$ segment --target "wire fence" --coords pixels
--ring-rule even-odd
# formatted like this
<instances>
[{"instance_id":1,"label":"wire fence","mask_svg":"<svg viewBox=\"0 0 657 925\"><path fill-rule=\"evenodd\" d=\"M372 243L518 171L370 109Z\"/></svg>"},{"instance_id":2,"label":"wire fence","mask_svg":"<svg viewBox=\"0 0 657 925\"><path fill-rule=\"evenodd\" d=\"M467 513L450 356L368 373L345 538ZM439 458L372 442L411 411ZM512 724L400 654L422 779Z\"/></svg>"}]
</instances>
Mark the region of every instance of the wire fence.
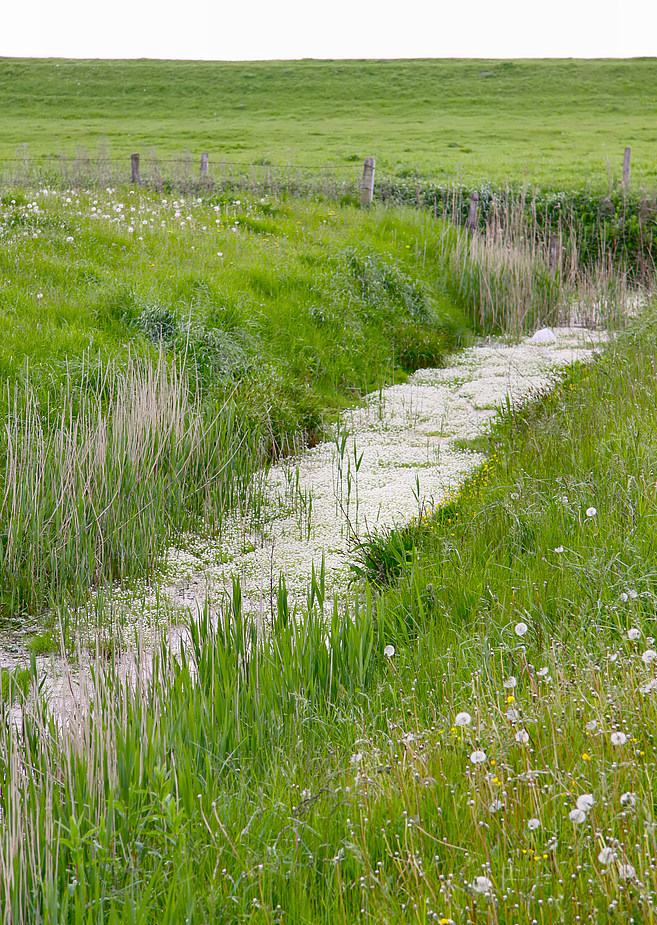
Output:
<instances>
[{"instance_id":1,"label":"wire fence","mask_svg":"<svg viewBox=\"0 0 657 925\"><path fill-rule=\"evenodd\" d=\"M267 163L235 163L205 155L200 159L191 154L163 157L155 154L135 155L119 158L107 155L90 155L84 152L71 155L34 156L27 152L0 161L0 186L36 188L47 186L70 188L106 188L131 184L160 192L175 192L179 193L237 191L260 195L271 193L299 196L318 195L338 201L358 197L363 167L359 164L318 166L314 165L275 165Z\"/></svg>"}]
</instances>

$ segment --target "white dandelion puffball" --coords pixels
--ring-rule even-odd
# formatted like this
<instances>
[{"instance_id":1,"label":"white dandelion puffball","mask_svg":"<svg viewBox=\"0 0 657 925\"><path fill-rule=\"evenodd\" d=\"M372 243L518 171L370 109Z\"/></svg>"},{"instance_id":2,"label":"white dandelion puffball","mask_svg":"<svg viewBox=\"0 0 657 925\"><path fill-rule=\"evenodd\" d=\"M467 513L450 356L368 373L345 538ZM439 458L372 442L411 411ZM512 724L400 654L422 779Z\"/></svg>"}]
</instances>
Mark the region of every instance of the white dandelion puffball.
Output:
<instances>
[{"instance_id":1,"label":"white dandelion puffball","mask_svg":"<svg viewBox=\"0 0 657 925\"><path fill-rule=\"evenodd\" d=\"M627 593L623 591L620 595L620 600L622 603L626 603L628 601L629 597Z\"/></svg>"},{"instance_id":2,"label":"white dandelion puffball","mask_svg":"<svg viewBox=\"0 0 657 925\"><path fill-rule=\"evenodd\" d=\"M587 816L585 811L578 809L574 809L569 812L569 819L575 824L581 824L586 821Z\"/></svg>"},{"instance_id":3,"label":"white dandelion puffball","mask_svg":"<svg viewBox=\"0 0 657 925\"><path fill-rule=\"evenodd\" d=\"M629 791L623 793L620 798L620 803L622 807L634 807L636 804L636 793Z\"/></svg>"},{"instance_id":4,"label":"white dandelion puffball","mask_svg":"<svg viewBox=\"0 0 657 925\"><path fill-rule=\"evenodd\" d=\"M634 600L637 599L638 595L638 591L635 589L630 589L629 594L629 598Z\"/></svg>"},{"instance_id":5,"label":"white dandelion puffball","mask_svg":"<svg viewBox=\"0 0 657 925\"><path fill-rule=\"evenodd\" d=\"M496 813L504 808L504 802L498 799L494 799L491 803L488 810L492 813Z\"/></svg>"},{"instance_id":6,"label":"white dandelion puffball","mask_svg":"<svg viewBox=\"0 0 657 925\"><path fill-rule=\"evenodd\" d=\"M578 797L576 801L576 805L577 809L582 811L587 812L591 809L595 802L594 797L590 794L583 794Z\"/></svg>"},{"instance_id":7,"label":"white dandelion puffball","mask_svg":"<svg viewBox=\"0 0 657 925\"><path fill-rule=\"evenodd\" d=\"M463 727L468 725L471 723L472 719L471 715L464 711L458 713L455 717L454 721L454 725L458 727Z\"/></svg>"},{"instance_id":8,"label":"white dandelion puffball","mask_svg":"<svg viewBox=\"0 0 657 925\"><path fill-rule=\"evenodd\" d=\"M395 649L393 645L389 644L385 646L383 654L386 658L391 659L395 653Z\"/></svg>"},{"instance_id":9,"label":"white dandelion puffball","mask_svg":"<svg viewBox=\"0 0 657 925\"><path fill-rule=\"evenodd\" d=\"M513 708L509 708L506 712L506 717L508 721L512 723L516 723L519 719L519 712Z\"/></svg>"},{"instance_id":10,"label":"white dandelion puffball","mask_svg":"<svg viewBox=\"0 0 657 925\"><path fill-rule=\"evenodd\" d=\"M634 641L639 638L641 634L639 629L633 627L627 631L627 635L629 640Z\"/></svg>"},{"instance_id":11,"label":"white dandelion puffball","mask_svg":"<svg viewBox=\"0 0 657 925\"><path fill-rule=\"evenodd\" d=\"M543 667L537 671L537 676L542 678L547 677L547 676L549 672L549 668L547 667Z\"/></svg>"},{"instance_id":12,"label":"white dandelion puffball","mask_svg":"<svg viewBox=\"0 0 657 925\"><path fill-rule=\"evenodd\" d=\"M484 876L477 876L472 883L472 887L475 892L480 893L487 893L491 891L493 887L492 881L488 878Z\"/></svg>"},{"instance_id":13,"label":"white dandelion puffball","mask_svg":"<svg viewBox=\"0 0 657 925\"><path fill-rule=\"evenodd\" d=\"M515 734L515 741L523 745L528 743L529 739L529 735L525 729L519 729Z\"/></svg>"},{"instance_id":14,"label":"white dandelion puffball","mask_svg":"<svg viewBox=\"0 0 657 925\"><path fill-rule=\"evenodd\" d=\"M616 746L624 745L627 740L627 736L624 732L620 731L616 731L611 734L610 739L612 744Z\"/></svg>"},{"instance_id":15,"label":"white dandelion puffball","mask_svg":"<svg viewBox=\"0 0 657 925\"><path fill-rule=\"evenodd\" d=\"M528 631L528 625L521 621L515 625L514 630L515 634L520 637L524 636Z\"/></svg>"},{"instance_id":16,"label":"white dandelion puffball","mask_svg":"<svg viewBox=\"0 0 657 925\"><path fill-rule=\"evenodd\" d=\"M502 682L505 689L514 689L517 685L517 680L515 676L510 676Z\"/></svg>"},{"instance_id":17,"label":"white dandelion puffball","mask_svg":"<svg viewBox=\"0 0 657 925\"><path fill-rule=\"evenodd\" d=\"M636 879L636 871L632 864L626 863L618 863L618 873L619 879L624 880Z\"/></svg>"},{"instance_id":18,"label":"white dandelion puffball","mask_svg":"<svg viewBox=\"0 0 657 925\"><path fill-rule=\"evenodd\" d=\"M657 652L653 649L648 649L642 654L641 658L646 665L652 664L657 658Z\"/></svg>"},{"instance_id":19,"label":"white dandelion puffball","mask_svg":"<svg viewBox=\"0 0 657 925\"><path fill-rule=\"evenodd\" d=\"M592 506L586 509L586 516L590 518L595 517L597 513L597 509Z\"/></svg>"},{"instance_id":20,"label":"white dandelion puffball","mask_svg":"<svg viewBox=\"0 0 657 925\"><path fill-rule=\"evenodd\" d=\"M357 752L351 756L350 763L353 766L358 766L362 760L363 756L361 752Z\"/></svg>"},{"instance_id":21,"label":"white dandelion puffball","mask_svg":"<svg viewBox=\"0 0 657 925\"><path fill-rule=\"evenodd\" d=\"M528 827L530 831L534 831L540 828L541 824L538 818L535 817L528 820Z\"/></svg>"},{"instance_id":22,"label":"white dandelion puffball","mask_svg":"<svg viewBox=\"0 0 657 925\"><path fill-rule=\"evenodd\" d=\"M586 731L592 733L596 731L598 727L598 723L596 720L592 720L588 722L587 722L585 727Z\"/></svg>"},{"instance_id":23,"label":"white dandelion puffball","mask_svg":"<svg viewBox=\"0 0 657 925\"><path fill-rule=\"evenodd\" d=\"M554 552L559 554L564 552L564 546L562 545L559 546L554 548Z\"/></svg>"},{"instance_id":24,"label":"white dandelion puffball","mask_svg":"<svg viewBox=\"0 0 657 925\"><path fill-rule=\"evenodd\" d=\"M483 764L486 760L486 754L483 750L477 749L472 752L470 756L470 761L475 765Z\"/></svg>"},{"instance_id":25,"label":"white dandelion puffball","mask_svg":"<svg viewBox=\"0 0 657 925\"><path fill-rule=\"evenodd\" d=\"M605 847L598 853L598 860L601 864L605 865L609 865L615 860L617 856L614 850L610 847Z\"/></svg>"}]
</instances>

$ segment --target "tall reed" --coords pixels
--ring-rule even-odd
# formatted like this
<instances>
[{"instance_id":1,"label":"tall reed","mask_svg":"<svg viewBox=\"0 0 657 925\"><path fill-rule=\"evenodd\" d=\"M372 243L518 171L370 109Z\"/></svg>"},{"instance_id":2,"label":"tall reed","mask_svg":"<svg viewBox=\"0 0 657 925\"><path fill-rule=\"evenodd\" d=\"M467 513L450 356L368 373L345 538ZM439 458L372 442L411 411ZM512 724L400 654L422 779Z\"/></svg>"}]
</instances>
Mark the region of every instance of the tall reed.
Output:
<instances>
[{"instance_id":1,"label":"tall reed","mask_svg":"<svg viewBox=\"0 0 657 925\"><path fill-rule=\"evenodd\" d=\"M43 408L29 377L9 395L4 431L0 505L0 570L4 606L7 611L38 610L58 601L67 593L78 603L92 587L151 567L163 542L176 531L192 525L198 517L218 518L230 495L245 483L257 453L257 433L247 434L230 403L211 416L191 397L186 375L162 355L154 362L133 358L121 367L118 362L87 365L76 385L70 375L58 406Z\"/></svg>"}]
</instances>

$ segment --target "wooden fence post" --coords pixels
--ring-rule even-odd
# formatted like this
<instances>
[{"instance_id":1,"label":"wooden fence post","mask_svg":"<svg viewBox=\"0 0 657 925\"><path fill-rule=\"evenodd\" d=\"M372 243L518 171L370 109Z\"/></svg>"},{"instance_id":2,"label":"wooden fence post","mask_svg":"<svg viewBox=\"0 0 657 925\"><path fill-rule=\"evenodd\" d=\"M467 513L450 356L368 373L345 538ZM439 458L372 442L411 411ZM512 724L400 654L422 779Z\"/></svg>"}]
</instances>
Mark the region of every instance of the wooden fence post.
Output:
<instances>
[{"instance_id":1,"label":"wooden fence post","mask_svg":"<svg viewBox=\"0 0 657 925\"><path fill-rule=\"evenodd\" d=\"M471 191L469 198L469 209L465 227L471 231L475 231L478 226L478 208L479 196L477 191Z\"/></svg>"},{"instance_id":2,"label":"wooden fence post","mask_svg":"<svg viewBox=\"0 0 657 925\"><path fill-rule=\"evenodd\" d=\"M140 161L140 157L139 153L133 153L131 157L132 184L141 184Z\"/></svg>"},{"instance_id":3,"label":"wooden fence post","mask_svg":"<svg viewBox=\"0 0 657 925\"><path fill-rule=\"evenodd\" d=\"M623 171L623 186L626 193L629 192L630 187L631 165L631 147L626 147L624 152Z\"/></svg>"},{"instance_id":4,"label":"wooden fence post","mask_svg":"<svg viewBox=\"0 0 657 925\"><path fill-rule=\"evenodd\" d=\"M363 176L360 193L360 206L366 206L371 205L373 197L375 166L375 158L371 157L366 157L364 163L364 167Z\"/></svg>"},{"instance_id":5,"label":"wooden fence post","mask_svg":"<svg viewBox=\"0 0 657 925\"><path fill-rule=\"evenodd\" d=\"M202 179L208 176L209 168L209 153L201 153L200 176Z\"/></svg>"}]
</instances>

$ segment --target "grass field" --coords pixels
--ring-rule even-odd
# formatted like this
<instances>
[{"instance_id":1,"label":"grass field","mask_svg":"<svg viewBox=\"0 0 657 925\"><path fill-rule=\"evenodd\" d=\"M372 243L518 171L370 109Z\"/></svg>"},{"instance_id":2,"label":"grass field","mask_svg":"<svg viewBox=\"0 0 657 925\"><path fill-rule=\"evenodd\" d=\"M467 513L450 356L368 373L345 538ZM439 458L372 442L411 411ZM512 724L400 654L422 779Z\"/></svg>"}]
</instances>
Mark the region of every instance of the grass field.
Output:
<instances>
[{"instance_id":1,"label":"grass field","mask_svg":"<svg viewBox=\"0 0 657 925\"><path fill-rule=\"evenodd\" d=\"M206 611L191 621L191 644L178 659L165 636L133 683L125 678L118 650L104 632L84 708L66 725L52 718L43 699L36 664L0 674L0 920L3 925L150 925L370 923L544 925L657 920L656 760L657 580L653 551L657 506L657 308L649 304L638 317L620 319L619 332L592 368L574 368L528 406L501 413L493 432L476 443L489 459L447 503L380 537L361 537L355 587L324 617L322 585L314 577L306 611L292 614L282 581L264 633L243 618L238 583L217 624ZM441 359L475 333L516 333L557 318L576 300L602 322L614 321L626 278L605 252L599 265L579 266L576 240L565 239L559 265L550 269L545 229L515 218L478 236L446 225L425 211L198 191L193 195L123 187L75 190L3 188L0 211L0 619L2 630L36 617L35 653L57 643L57 617L99 588L153 568L163 544L190 528L217 535L226 506L258 500L245 489L256 467L322 436L325 421L360 395ZM535 182L548 186L607 185L606 152L619 163L625 143L633 145L636 183L654 180L655 62L324 62L219 64L215 63L0 61L5 155L24 143L37 155L107 142L118 157L148 145L164 156L209 149L214 159L332 164L356 170L370 152L390 174ZM116 615L100 593L93 614L106 629Z\"/></svg>"},{"instance_id":2,"label":"grass field","mask_svg":"<svg viewBox=\"0 0 657 925\"><path fill-rule=\"evenodd\" d=\"M606 190L610 173L619 176L625 145L632 146L635 184L655 187L657 130L657 63L652 59L620 60L440 60L249 62L81 61L2 59L0 63L0 105L3 115L0 159L14 157L19 145L43 156L84 148L93 156L101 145L126 162L131 151L154 152L163 159L192 152L196 161L202 151L210 152L212 162L354 166L370 155L376 156L380 173L411 175L415 173L446 181L539 183L551 187L591 185Z\"/></svg>"}]
</instances>

